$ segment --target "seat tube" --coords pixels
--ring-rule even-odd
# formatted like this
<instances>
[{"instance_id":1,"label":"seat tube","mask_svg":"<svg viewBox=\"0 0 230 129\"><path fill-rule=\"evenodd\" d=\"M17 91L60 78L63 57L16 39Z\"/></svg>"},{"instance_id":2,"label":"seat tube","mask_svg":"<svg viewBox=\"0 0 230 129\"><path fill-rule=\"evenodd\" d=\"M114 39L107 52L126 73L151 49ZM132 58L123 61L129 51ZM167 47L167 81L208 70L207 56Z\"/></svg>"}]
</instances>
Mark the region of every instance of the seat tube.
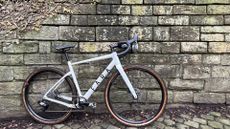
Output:
<instances>
[{"instance_id":1,"label":"seat tube","mask_svg":"<svg viewBox=\"0 0 230 129\"><path fill-rule=\"evenodd\" d=\"M77 90L79 96L81 97L82 95L79 85L77 80L76 75L72 66L71 62L69 60L68 62L68 66L72 76L75 86Z\"/></svg>"}]
</instances>

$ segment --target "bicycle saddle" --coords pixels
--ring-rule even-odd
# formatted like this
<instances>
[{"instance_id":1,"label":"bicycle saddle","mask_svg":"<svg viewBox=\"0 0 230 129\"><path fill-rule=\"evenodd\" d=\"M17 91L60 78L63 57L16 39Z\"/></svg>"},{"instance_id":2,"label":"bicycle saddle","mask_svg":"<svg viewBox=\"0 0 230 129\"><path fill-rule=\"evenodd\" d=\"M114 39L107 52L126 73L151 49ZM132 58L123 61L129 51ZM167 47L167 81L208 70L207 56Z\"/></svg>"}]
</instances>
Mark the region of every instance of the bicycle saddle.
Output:
<instances>
[{"instance_id":1,"label":"bicycle saddle","mask_svg":"<svg viewBox=\"0 0 230 129\"><path fill-rule=\"evenodd\" d=\"M61 46L56 46L55 49L59 51L65 51L75 47L75 45L63 45Z\"/></svg>"}]
</instances>

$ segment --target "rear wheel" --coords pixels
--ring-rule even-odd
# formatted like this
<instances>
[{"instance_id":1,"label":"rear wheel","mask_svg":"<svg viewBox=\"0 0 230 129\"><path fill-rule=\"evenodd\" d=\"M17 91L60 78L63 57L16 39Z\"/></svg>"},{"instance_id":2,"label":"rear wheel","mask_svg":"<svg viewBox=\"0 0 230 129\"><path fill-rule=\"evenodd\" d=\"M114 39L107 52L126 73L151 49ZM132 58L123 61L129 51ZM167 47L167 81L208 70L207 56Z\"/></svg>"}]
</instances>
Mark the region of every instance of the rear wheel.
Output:
<instances>
[{"instance_id":1,"label":"rear wheel","mask_svg":"<svg viewBox=\"0 0 230 129\"><path fill-rule=\"evenodd\" d=\"M138 99L134 99L132 95L126 85L121 76L118 72L112 75L107 84L105 94L105 100L107 107L109 111L115 119L124 124L128 126L145 126L158 119L163 112L167 102L167 91L162 79L152 70L148 68L141 66L132 66L124 68L124 70L128 77L138 96Z\"/></svg>"},{"instance_id":2,"label":"rear wheel","mask_svg":"<svg viewBox=\"0 0 230 129\"><path fill-rule=\"evenodd\" d=\"M33 72L33 73L29 75L24 84L22 91L22 97L25 108L30 115L37 121L47 124L54 124L62 122L68 118L71 114L72 109L62 105L50 101L44 100L43 99L44 94L63 76L64 76L64 72L56 68L51 68L45 67L47 68L42 68ZM67 77L54 92L49 93L47 96L50 98L59 99L56 95L62 95L69 96L71 99L73 95L77 95L73 91L73 84L72 80L68 77ZM68 101L67 103L72 103L72 101Z\"/></svg>"}]
</instances>

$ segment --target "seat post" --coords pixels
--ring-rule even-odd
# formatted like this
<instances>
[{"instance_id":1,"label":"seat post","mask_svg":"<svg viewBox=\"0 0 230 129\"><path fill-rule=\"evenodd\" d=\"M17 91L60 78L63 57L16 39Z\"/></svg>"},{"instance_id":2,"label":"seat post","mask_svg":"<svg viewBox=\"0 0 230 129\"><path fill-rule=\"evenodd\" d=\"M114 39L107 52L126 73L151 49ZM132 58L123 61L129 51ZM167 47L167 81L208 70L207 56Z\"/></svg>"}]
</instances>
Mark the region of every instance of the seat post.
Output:
<instances>
[{"instance_id":1,"label":"seat post","mask_svg":"<svg viewBox=\"0 0 230 129\"><path fill-rule=\"evenodd\" d=\"M69 61L69 57L66 51L64 50L63 52L66 60Z\"/></svg>"}]
</instances>

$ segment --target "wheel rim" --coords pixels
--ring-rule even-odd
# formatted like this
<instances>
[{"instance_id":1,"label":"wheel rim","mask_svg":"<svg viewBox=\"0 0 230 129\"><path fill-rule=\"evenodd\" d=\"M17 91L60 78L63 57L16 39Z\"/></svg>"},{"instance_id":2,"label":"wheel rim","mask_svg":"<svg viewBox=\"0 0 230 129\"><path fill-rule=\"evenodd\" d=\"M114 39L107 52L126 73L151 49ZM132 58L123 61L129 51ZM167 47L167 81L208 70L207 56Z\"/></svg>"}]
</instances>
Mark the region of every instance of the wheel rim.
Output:
<instances>
[{"instance_id":1,"label":"wheel rim","mask_svg":"<svg viewBox=\"0 0 230 129\"><path fill-rule=\"evenodd\" d=\"M157 75L148 69L142 67L138 67L134 66L136 67L131 67L125 68L126 73L128 76L130 81L134 86L135 90L136 90L138 95L139 94L141 94L137 92L143 91L143 92L141 93L146 94L146 99L144 96L142 99L143 101L136 100L136 104L135 101L130 101L126 99L129 98L128 99L132 98L132 96L130 92L128 97L124 95L128 93L127 92L122 94L120 93L114 95L119 86L114 90L111 89L111 87L114 87L112 83L115 83L115 79L116 81L120 75L118 73L111 77L111 79L108 83L105 96L106 100L106 103L107 107L114 117L119 121L126 125L133 126L141 126L146 125L154 121L159 117L163 110L165 106L167 99L167 94L165 91L164 83L160 79ZM126 72L135 71L137 70L146 73L152 78L154 77L155 81L159 84L158 88L157 92L156 92L152 90L157 89L157 87L148 89L149 88L142 85L142 86L136 82L136 84L133 78L135 77L133 75L129 77L129 73ZM137 111L129 114L128 114L131 119L124 115L126 111L122 111L122 110L126 110L130 108L132 111L135 107L135 103L136 105L136 106L141 105L140 109L143 109L141 110L135 110ZM122 109L121 105L118 104L118 109L116 109L115 103L117 101L112 100L113 99L117 99L116 96L121 96L121 98L117 100L118 103L120 101L124 106L124 109ZM151 100L151 95L154 95L154 93L158 93L157 99L158 98L163 98L161 99L155 100ZM133 119L132 117L135 117L136 114L137 116L139 112L139 119L137 118ZM145 101L145 106L149 105L148 106L147 108L143 107L143 103ZM148 111L148 109L156 109L154 111L150 110L151 112ZM148 90L146 89L151 90L151 92L145 91L143 90ZM157 105L153 103L150 103L156 101ZM125 102L128 105L124 105ZM140 119L142 116L144 118ZM125 89L128 91L128 88ZM147 105L146 103L147 101L148 103ZM138 80L140 84L140 82L138 79L137 82Z\"/></svg>"},{"instance_id":2,"label":"wheel rim","mask_svg":"<svg viewBox=\"0 0 230 129\"><path fill-rule=\"evenodd\" d=\"M44 69L33 73L28 78L25 82L23 90L23 100L25 108L34 119L40 122L48 124L53 124L61 122L65 120L70 114L72 109L53 103L46 101L43 102L47 104L49 104L48 108L44 111L44 106L41 106L38 102L42 100L42 97L45 93L41 91L45 89L47 89L44 91L47 91L49 85L49 87L53 85L62 75L63 77L63 73L59 71L50 69ZM62 92L60 93L70 94L72 95L71 87L72 86L68 85L66 79L62 86L57 90L62 90ZM52 83L47 83L47 82L51 81L52 79ZM39 88L35 87L37 86L41 86Z\"/></svg>"}]
</instances>

